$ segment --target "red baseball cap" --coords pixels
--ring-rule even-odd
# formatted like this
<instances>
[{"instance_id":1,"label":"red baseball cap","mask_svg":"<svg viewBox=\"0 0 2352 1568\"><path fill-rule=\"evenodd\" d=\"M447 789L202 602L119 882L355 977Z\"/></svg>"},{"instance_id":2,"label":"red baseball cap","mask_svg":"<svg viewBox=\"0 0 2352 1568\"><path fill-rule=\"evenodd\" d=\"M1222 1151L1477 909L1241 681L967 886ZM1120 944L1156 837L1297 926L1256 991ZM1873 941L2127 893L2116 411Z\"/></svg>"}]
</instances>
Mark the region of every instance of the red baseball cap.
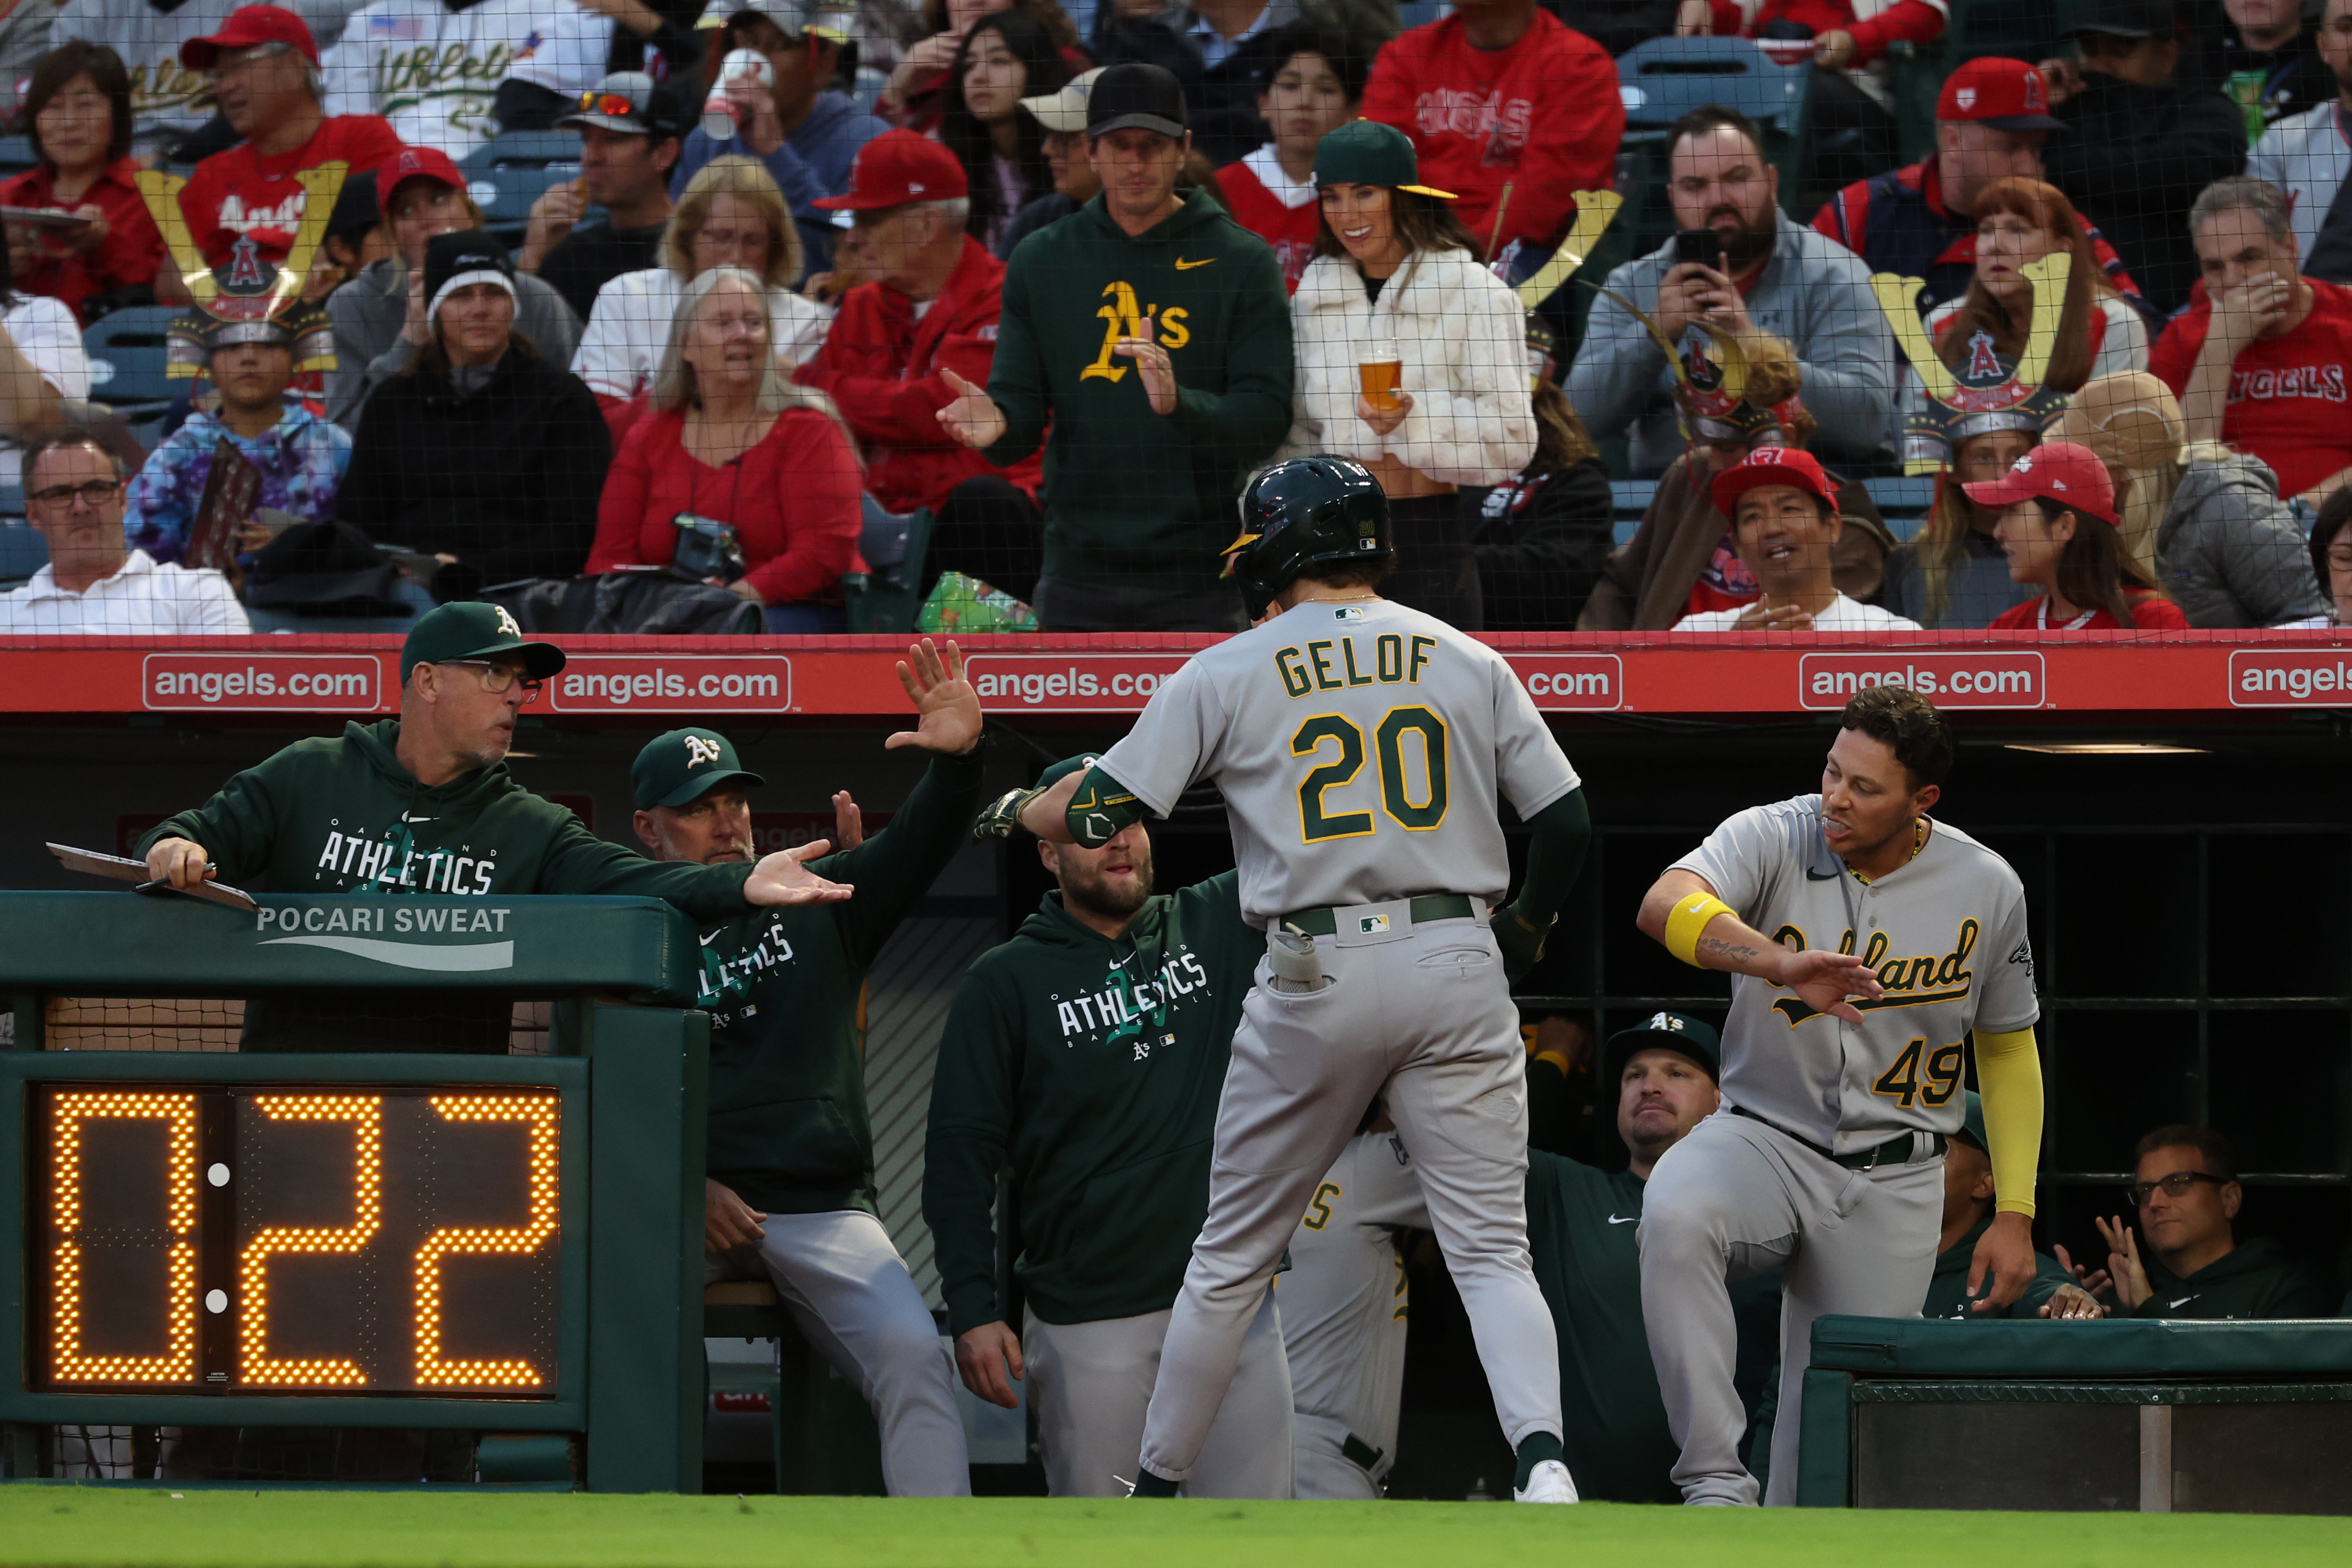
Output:
<instances>
[{"instance_id":1,"label":"red baseball cap","mask_svg":"<svg viewBox=\"0 0 2352 1568\"><path fill-rule=\"evenodd\" d=\"M856 157L845 193L817 199L813 205L832 210L855 211L887 208L912 203L962 199L969 195L969 182L961 162L942 145L909 130L890 130L868 141Z\"/></svg>"},{"instance_id":2,"label":"red baseball cap","mask_svg":"<svg viewBox=\"0 0 2352 1568\"><path fill-rule=\"evenodd\" d=\"M467 182L453 161L439 150L427 147L404 147L374 171L380 215L389 218L395 193L402 183L418 178L435 180L460 191L467 190Z\"/></svg>"},{"instance_id":3,"label":"red baseball cap","mask_svg":"<svg viewBox=\"0 0 2352 1568\"><path fill-rule=\"evenodd\" d=\"M180 65L192 71L212 70L221 52L271 43L288 44L317 67L320 57L309 26L296 13L275 5L243 5L232 13L217 33L184 41L179 51Z\"/></svg>"},{"instance_id":4,"label":"red baseball cap","mask_svg":"<svg viewBox=\"0 0 2352 1568\"><path fill-rule=\"evenodd\" d=\"M1969 498L1987 507L2004 508L2029 497L2042 497L2113 526L2116 525L2114 486L2105 463L2088 447L2063 441L2044 443L2020 458L2009 474L1996 480L1967 484L1963 486Z\"/></svg>"},{"instance_id":5,"label":"red baseball cap","mask_svg":"<svg viewBox=\"0 0 2352 1568\"><path fill-rule=\"evenodd\" d=\"M1973 120L2006 131L2063 131L2066 124L2051 114L2046 82L2038 68L2023 60L1987 56L1965 62L1947 78L1937 99L1937 120Z\"/></svg>"},{"instance_id":6,"label":"red baseball cap","mask_svg":"<svg viewBox=\"0 0 2352 1568\"><path fill-rule=\"evenodd\" d=\"M1753 488L1770 486L1790 486L1821 499L1834 514L1838 507L1838 486L1816 457L1801 449L1766 446L1756 449L1738 464L1717 476L1710 486L1710 497L1716 508L1727 517L1732 517L1739 497Z\"/></svg>"}]
</instances>

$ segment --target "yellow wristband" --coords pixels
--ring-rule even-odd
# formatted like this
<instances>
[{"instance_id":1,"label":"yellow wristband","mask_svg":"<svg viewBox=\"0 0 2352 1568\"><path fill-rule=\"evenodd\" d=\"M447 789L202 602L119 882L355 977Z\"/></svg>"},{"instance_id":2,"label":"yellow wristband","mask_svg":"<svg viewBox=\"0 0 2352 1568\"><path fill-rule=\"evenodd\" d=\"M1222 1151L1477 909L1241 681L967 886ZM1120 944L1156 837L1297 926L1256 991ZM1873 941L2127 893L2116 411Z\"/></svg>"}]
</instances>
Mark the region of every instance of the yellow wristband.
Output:
<instances>
[{"instance_id":1,"label":"yellow wristband","mask_svg":"<svg viewBox=\"0 0 2352 1568\"><path fill-rule=\"evenodd\" d=\"M1728 905L1712 894L1701 893L1687 896L1675 905L1666 923L1664 945L1679 960L1694 967L1700 967L1696 952L1697 943L1709 923L1719 915L1738 915Z\"/></svg>"}]
</instances>

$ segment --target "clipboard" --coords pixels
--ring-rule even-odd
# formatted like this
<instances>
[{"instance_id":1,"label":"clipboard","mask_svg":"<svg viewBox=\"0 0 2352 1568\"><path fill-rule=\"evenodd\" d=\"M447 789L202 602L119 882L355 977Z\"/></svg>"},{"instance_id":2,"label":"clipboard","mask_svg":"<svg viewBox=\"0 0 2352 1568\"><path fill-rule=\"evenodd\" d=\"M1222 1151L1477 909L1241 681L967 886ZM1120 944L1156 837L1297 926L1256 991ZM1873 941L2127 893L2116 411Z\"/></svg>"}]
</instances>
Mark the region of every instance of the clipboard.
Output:
<instances>
[{"instance_id":1,"label":"clipboard","mask_svg":"<svg viewBox=\"0 0 2352 1568\"><path fill-rule=\"evenodd\" d=\"M142 861L49 842L46 846L68 870L137 884L133 891L153 894L181 893L166 882L151 878L146 864ZM256 900L236 887L208 881L184 894L247 912L258 909Z\"/></svg>"}]
</instances>

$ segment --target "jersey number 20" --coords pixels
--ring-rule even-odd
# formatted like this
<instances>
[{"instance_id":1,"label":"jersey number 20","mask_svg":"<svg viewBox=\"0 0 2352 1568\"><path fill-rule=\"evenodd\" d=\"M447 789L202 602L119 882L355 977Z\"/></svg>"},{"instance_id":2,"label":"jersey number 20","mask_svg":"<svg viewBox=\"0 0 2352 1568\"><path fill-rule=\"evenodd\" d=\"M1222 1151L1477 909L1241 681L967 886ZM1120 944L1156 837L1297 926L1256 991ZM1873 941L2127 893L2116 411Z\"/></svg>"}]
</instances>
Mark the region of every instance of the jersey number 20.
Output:
<instances>
[{"instance_id":1,"label":"jersey number 20","mask_svg":"<svg viewBox=\"0 0 2352 1568\"><path fill-rule=\"evenodd\" d=\"M1437 827L1445 816L1448 800L1445 724L1441 717L1423 706L1392 708L1375 729L1382 809L1406 831L1426 831ZM1372 834L1377 825L1370 811L1326 812L1324 792L1350 784L1362 768L1366 755L1364 733L1354 722L1339 715L1323 715L1305 720L1291 739L1294 757L1317 756L1327 742L1337 742L1337 757L1310 769L1298 790L1302 838L1307 843ZM1409 732L1420 736L1425 778L1425 799L1414 802L1404 756L1403 738Z\"/></svg>"}]
</instances>

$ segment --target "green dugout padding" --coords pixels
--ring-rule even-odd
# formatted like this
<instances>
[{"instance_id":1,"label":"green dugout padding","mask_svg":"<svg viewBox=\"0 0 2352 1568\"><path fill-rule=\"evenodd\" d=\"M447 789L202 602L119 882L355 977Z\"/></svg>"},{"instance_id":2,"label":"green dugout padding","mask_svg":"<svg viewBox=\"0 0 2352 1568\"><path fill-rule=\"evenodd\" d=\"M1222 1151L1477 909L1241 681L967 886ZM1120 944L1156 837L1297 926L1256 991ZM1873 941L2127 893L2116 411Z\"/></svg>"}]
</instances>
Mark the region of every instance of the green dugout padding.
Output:
<instances>
[{"instance_id":1,"label":"green dugout padding","mask_svg":"<svg viewBox=\"0 0 2352 1568\"><path fill-rule=\"evenodd\" d=\"M263 897L258 912L124 892L0 894L0 980L13 1027L0 1058L0 1475L25 1479L45 1474L47 1434L58 1426L452 1428L478 1433L480 1480L619 1491L699 1491L703 1396L701 1233L709 1019L690 1007L702 966L692 924L663 903L636 898ZM182 1020L220 998L255 1010L295 996L355 996L396 1016L457 1006L497 1014L495 1052L436 1051L429 1030L393 1054L333 1040L258 1055L220 1029L204 1049L186 1049ZM503 1054L509 999L545 1019L531 1054ZM322 1245L265 1244L289 1226L337 1232ZM99 998L153 998L93 1029Z\"/></svg>"},{"instance_id":2,"label":"green dugout padding","mask_svg":"<svg viewBox=\"0 0 2352 1568\"><path fill-rule=\"evenodd\" d=\"M1798 1502L1803 1506L1997 1507L2352 1512L2352 1490L2340 1482L2352 1450L2352 1320L2019 1322L1970 1322L1829 1316L1817 1320L1804 1387Z\"/></svg>"}]
</instances>

